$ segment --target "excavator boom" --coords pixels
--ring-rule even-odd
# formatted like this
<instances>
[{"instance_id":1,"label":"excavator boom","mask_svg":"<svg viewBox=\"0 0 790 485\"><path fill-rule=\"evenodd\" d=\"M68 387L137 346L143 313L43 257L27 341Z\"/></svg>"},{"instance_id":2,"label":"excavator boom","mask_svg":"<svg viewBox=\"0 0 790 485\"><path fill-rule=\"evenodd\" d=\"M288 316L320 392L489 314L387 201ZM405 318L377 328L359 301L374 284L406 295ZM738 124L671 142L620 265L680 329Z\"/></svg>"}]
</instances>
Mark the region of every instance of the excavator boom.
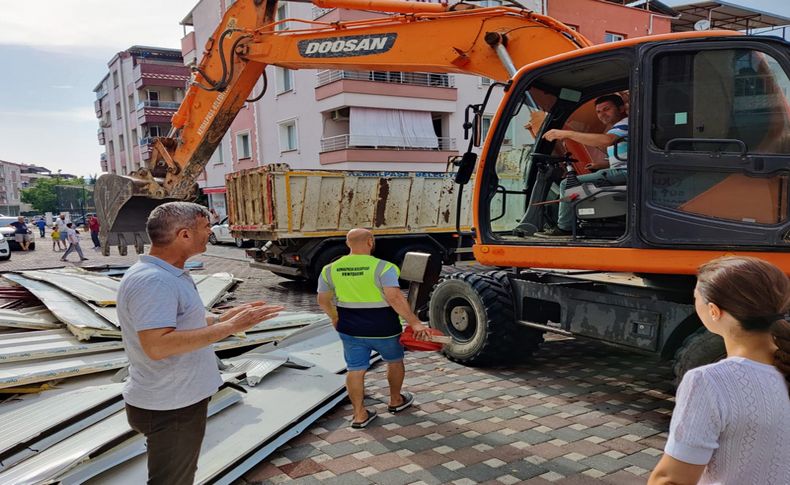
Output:
<instances>
[{"instance_id":1,"label":"excavator boom","mask_svg":"<svg viewBox=\"0 0 790 485\"><path fill-rule=\"evenodd\" d=\"M102 224L103 253L108 256L111 245L117 245L121 254L126 254L126 244L133 244L140 253L148 241L145 229L146 216L157 205L172 200L189 200L197 196L196 180L239 111L247 101L267 65L296 69L388 70L475 74L502 81L509 79L516 68L558 54L591 45L584 37L558 21L521 8L505 7L476 8L460 3L453 9L443 4L385 0L313 0L315 6L373 10L391 13L380 18L333 23L292 19L275 20L277 0L239 0L230 7L208 42L200 65L194 68L194 80L173 120L173 130L169 137L156 139L149 165L128 176L106 174L98 179L96 189L97 212ZM278 30L277 26L285 21L297 29Z\"/></svg>"}]
</instances>

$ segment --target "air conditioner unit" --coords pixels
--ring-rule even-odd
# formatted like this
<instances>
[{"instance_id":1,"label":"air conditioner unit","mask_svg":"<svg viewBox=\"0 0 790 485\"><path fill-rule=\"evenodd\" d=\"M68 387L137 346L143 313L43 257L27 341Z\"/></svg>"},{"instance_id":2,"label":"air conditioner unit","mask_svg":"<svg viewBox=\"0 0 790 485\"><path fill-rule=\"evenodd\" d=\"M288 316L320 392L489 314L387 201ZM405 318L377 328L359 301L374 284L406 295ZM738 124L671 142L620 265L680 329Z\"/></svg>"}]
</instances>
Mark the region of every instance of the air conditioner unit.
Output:
<instances>
[{"instance_id":1,"label":"air conditioner unit","mask_svg":"<svg viewBox=\"0 0 790 485\"><path fill-rule=\"evenodd\" d=\"M340 109L334 110L330 112L331 118L334 121L349 121L349 108L344 109Z\"/></svg>"}]
</instances>

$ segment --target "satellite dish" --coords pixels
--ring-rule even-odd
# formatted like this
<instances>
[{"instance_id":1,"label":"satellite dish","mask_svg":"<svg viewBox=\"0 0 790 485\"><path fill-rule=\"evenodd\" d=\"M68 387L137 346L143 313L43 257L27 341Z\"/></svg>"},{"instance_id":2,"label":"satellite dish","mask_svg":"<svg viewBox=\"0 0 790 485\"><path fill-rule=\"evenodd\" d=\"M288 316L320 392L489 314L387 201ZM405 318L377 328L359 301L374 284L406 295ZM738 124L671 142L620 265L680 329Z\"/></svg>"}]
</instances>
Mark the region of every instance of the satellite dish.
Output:
<instances>
[{"instance_id":1,"label":"satellite dish","mask_svg":"<svg viewBox=\"0 0 790 485\"><path fill-rule=\"evenodd\" d=\"M702 31L709 30L711 26L711 24L710 20L704 19L697 21L694 25L694 30L698 31Z\"/></svg>"}]
</instances>

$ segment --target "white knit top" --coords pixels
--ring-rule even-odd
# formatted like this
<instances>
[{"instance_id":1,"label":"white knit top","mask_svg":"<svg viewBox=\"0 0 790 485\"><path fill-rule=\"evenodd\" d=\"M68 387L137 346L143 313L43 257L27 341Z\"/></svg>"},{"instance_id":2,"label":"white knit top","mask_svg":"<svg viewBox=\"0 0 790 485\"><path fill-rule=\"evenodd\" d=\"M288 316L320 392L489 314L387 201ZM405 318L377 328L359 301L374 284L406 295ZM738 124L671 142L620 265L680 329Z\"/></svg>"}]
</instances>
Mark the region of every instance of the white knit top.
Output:
<instances>
[{"instance_id":1,"label":"white knit top","mask_svg":"<svg viewBox=\"0 0 790 485\"><path fill-rule=\"evenodd\" d=\"M787 385L782 374L773 366L738 357L730 357L719 362L691 370L684 377L677 393L676 406L671 419L670 432L665 452L676 459L687 463L707 466L699 484L766 485L790 485L790 402Z\"/></svg>"}]
</instances>

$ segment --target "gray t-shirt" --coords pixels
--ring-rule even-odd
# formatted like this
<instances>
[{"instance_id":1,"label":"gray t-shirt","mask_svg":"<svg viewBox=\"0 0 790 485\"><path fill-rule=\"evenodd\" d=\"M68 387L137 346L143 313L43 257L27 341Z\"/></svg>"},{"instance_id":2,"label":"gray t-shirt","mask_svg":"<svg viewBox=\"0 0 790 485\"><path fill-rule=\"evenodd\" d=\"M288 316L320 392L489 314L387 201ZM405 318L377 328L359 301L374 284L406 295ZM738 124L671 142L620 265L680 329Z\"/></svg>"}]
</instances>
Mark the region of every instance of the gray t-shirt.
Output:
<instances>
[{"instance_id":1,"label":"gray t-shirt","mask_svg":"<svg viewBox=\"0 0 790 485\"><path fill-rule=\"evenodd\" d=\"M213 350L209 347L157 360L150 359L142 349L138 332L151 329L174 328L178 331L199 329L207 326L206 313L196 287L189 273L153 256L143 255L126 273L121 282L117 298L117 310L122 332L124 345L129 361L129 377L123 391L124 401L133 406L150 410L170 410L182 408L198 402L214 394L222 382Z\"/></svg>"}]
</instances>

